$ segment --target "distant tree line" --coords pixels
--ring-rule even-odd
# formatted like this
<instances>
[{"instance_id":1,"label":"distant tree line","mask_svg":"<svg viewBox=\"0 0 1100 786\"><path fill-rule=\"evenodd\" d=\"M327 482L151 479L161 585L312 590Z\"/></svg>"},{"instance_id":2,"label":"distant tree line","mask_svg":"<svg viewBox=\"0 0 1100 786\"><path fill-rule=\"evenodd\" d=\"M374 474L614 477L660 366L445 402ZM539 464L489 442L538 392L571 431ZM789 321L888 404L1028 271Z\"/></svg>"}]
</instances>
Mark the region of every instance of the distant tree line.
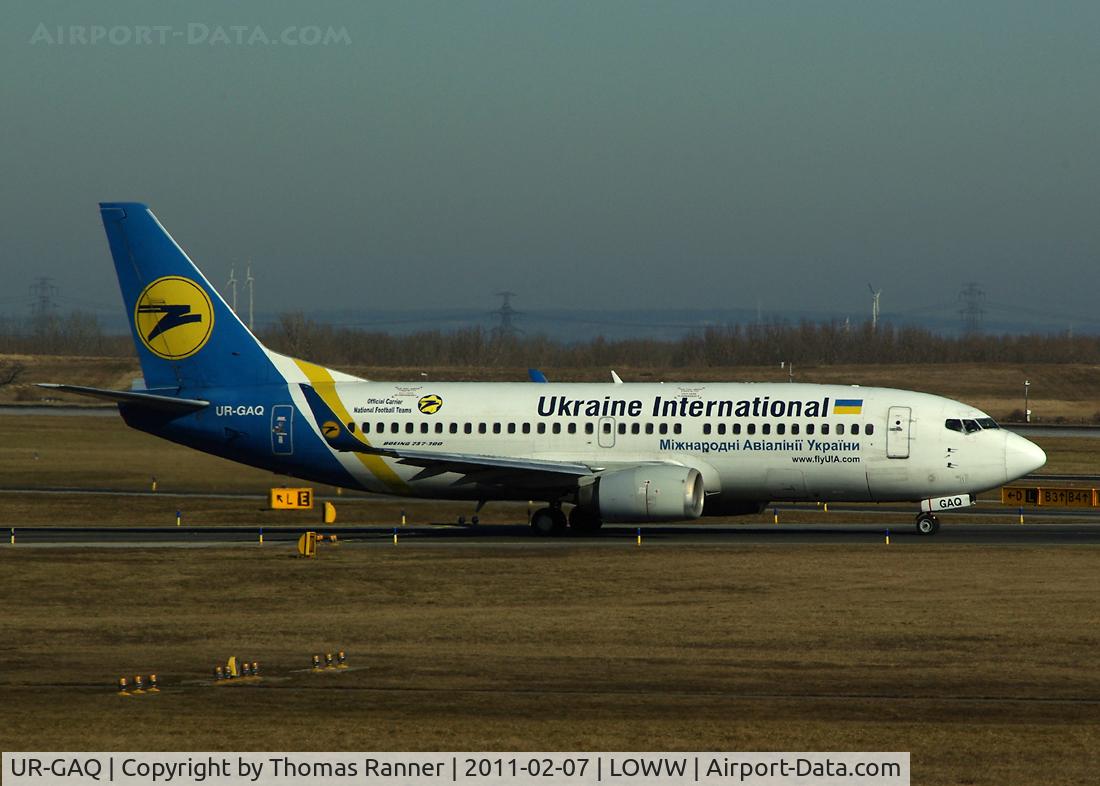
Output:
<instances>
[{"instance_id":1,"label":"distant tree line","mask_svg":"<svg viewBox=\"0 0 1100 786\"><path fill-rule=\"evenodd\" d=\"M616 365L653 368L757 366L789 362L798 365L949 363L1100 363L1100 336L1057 334L944 336L922 328L864 324L850 326L841 322L791 324L786 322L708 327L678 338L610 340L598 335L584 341L561 341L538 335L501 336L491 330L475 327L446 332L428 331L397 335L317 322L296 311L283 314L271 325L260 331L260 339L277 351L333 366L528 367L605 368ZM131 336L105 333L95 315L76 312L34 325L0 319L0 354L35 354L122 357L134 355Z\"/></svg>"},{"instance_id":2,"label":"distant tree line","mask_svg":"<svg viewBox=\"0 0 1100 786\"><path fill-rule=\"evenodd\" d=\"M96 315L80 311L73 311L64 315L48 315L25 321L7 318L0 320L0 354L32 354L121 357L134 354L130 335L118 335L105 333Z\"/></svg>"},{"instance_id":3,"label":"distant tree line","mask_svg":"<svg viewBox=\"0 0 1100 786\"><path fill-rule=\"evenodd\" d=\"M776 365L784 361L801 365L945 363L1100 363L1100 336L1059 334L943 336L917 327L897 327L880 323L876 331L869 323L850 327L842 322L792 324L783 322L705 328L682 337L666 339L630 339L608 340L598 335L586 341L564 342L541 336L502 337L489 330L476 327L448 332L433 331L395 335L314 322L300 313L285 314L262 334L262 339L275 350L334 366L530 366L590 368L618 365L665 368Z\"/></svg>"}]
</instances>

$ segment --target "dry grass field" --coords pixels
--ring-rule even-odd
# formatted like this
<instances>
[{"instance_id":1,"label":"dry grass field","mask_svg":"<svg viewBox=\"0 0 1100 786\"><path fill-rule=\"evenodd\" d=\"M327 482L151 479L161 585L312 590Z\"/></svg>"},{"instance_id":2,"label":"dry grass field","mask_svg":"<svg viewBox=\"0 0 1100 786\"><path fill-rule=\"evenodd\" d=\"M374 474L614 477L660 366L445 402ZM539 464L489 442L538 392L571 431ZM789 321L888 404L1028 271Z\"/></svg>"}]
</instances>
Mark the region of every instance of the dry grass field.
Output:
<instances>
[{"instance_id":1,"label":"dry grass field","mask_svg":"<svg viewBox=\"0 0 1100 786\"><path fill-rule=\"evenodd\" d=\"M917 784L1093 784L1100 757L1100 684L1094 664L1100 645L1100 554L1095 549L867 546L622 548L456 547L374 544L331 548L314 561L294 559L285 545L206 549L0 549L0 592L6 600L0 639L0 749L302 750L479 749L910 750ZM207 678L212 664L232 654L260 660L267 677L258 685L213 687ZM161 695L121 699L111 689L118 676L156 670L164 686ZM345 648L354 670L316 675L304 671L313 652Z\"/></svg>"}]
</instances>

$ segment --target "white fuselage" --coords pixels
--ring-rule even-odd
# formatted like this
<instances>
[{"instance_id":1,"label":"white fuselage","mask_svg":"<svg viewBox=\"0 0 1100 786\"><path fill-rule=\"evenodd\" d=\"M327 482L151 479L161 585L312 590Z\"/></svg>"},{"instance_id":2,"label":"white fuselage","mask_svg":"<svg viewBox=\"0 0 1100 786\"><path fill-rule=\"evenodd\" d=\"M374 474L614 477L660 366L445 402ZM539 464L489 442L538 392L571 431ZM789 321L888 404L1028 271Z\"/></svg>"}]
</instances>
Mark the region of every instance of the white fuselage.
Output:
<instances>
[{"instance_id":1,"label":"white fuselage","mask_svg":"<svg viewBox=\"0 0 1100 786\"><path fill-rule=\"evenodd\" d=\"M802 500L899 501L978 492L999 486L1040 467L1046 457L1034 444L993 424L987 415L963 403L933 395L895 389L828 385L765 383L570 384L500 383L396 383L336 381L332 388L360 437L374 447L457 454L577 462L591 466L595 472L656 461L697 468L704 478L708 508L719 510L740 501ZM485 491L460 474L445 472L435 474L389 459L340 452L339 461L371 491L456 499L484 499ZM430 415L420 411L417 404L428 395L442 400ZM969 432L944 425L950 422L987 425ZM506 498L525 499L528 494L521 488Z\"/></svg>"}]
</instances>

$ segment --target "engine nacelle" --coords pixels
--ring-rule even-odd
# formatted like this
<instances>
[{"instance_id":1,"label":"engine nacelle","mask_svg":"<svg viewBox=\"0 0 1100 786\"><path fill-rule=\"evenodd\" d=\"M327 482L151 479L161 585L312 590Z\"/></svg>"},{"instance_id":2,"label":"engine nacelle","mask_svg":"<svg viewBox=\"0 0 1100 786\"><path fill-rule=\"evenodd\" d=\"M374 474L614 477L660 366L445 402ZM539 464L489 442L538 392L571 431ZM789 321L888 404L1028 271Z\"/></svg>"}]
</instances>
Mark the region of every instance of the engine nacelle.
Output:
<instances>
[{"instance_id":1,"label":"engine nacelle","mask_svg":"<svg viewBox=\"0 0 1100 786\"><path fill-rule=\"evenodd\" d=\"M602 520L610 522L647 522L674 521L699 518L703 511L705 488L702 476L697 469L684 467L656 465L612 471L600 476L596 484L595 502Z\"/></svg>"}]
</instances>

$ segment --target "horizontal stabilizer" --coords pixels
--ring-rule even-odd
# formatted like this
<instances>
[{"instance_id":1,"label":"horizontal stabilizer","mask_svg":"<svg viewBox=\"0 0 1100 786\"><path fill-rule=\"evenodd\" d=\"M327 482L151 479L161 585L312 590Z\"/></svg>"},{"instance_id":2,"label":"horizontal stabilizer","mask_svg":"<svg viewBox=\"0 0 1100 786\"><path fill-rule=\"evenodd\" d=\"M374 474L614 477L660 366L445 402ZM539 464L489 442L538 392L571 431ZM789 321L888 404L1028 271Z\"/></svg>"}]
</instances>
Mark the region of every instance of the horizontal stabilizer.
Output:
<instances>
[{"instance_id":1,"label":"horizontal stabilizer","mask_svg":"<svg viewBox=\"0 0 1100 786\"><path fill-rule=\"evenodd\" d=\"M157 410L173 412L191 412L209 406L209 401L161 395L144 392L114 390L52 383L38 383L38 387L113 401L120 403L134 404Z\"/></svg>"}]
</instances>

